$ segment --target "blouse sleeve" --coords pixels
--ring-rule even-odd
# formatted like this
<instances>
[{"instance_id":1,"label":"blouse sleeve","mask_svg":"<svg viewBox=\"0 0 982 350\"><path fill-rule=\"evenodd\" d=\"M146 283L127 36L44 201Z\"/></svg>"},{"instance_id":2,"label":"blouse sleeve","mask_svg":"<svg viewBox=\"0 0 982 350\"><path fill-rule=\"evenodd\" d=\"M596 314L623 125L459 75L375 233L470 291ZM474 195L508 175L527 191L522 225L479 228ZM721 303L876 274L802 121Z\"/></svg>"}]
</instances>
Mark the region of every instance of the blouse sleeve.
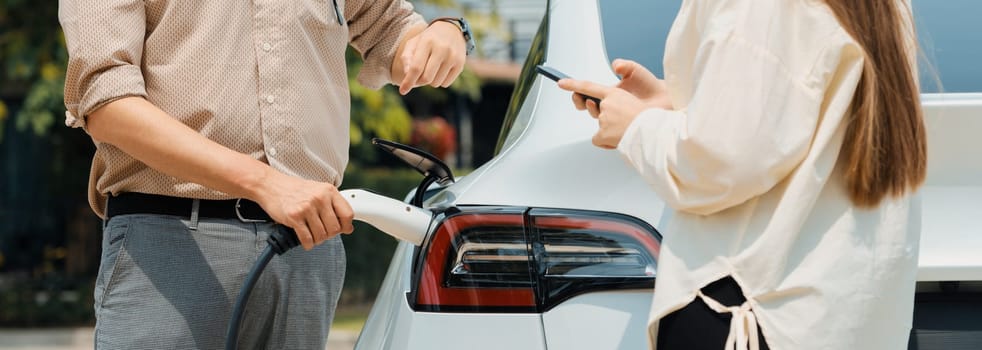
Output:
<instances>
[{"instance_id":1,"label":"blouse sleeve","mask_svg":"<svg viewBox=\"0 0 982 350\"><path fill-rule=\"evenodd\" d=\"M725 37L710 38L700 43L694 62L692 98L685 109L674 111L651 109L644 111L631 123L617 149L668 204L677 210L702 215L709 215L737 205L768 191L792 172L806 156L819 121L822 96L821 90L805 84L803 77L795 77L777 57L761 47L730 33Z\"/></svg>"}]
</instances>

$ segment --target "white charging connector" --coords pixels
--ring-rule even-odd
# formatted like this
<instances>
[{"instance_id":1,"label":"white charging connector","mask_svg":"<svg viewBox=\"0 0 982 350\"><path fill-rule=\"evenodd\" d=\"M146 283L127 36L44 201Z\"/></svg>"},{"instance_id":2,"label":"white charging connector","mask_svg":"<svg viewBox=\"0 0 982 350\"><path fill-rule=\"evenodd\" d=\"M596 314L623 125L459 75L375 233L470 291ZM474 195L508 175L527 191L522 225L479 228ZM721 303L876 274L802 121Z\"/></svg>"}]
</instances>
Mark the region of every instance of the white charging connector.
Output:
<instances>
[{"instance_id":1,"label":"white charging connector","mask_svg":"<svg viewBox=\"0 0 982 350\"><path fill-rule=\"evenodd\" d=\"M395 238L409 242L417 246L421 245L429 229L433 217L432 212L394 199L359 189L352 189L339 192L349 202L354 212L354 219L367 223Z\"/></svg>"}]
</instances>

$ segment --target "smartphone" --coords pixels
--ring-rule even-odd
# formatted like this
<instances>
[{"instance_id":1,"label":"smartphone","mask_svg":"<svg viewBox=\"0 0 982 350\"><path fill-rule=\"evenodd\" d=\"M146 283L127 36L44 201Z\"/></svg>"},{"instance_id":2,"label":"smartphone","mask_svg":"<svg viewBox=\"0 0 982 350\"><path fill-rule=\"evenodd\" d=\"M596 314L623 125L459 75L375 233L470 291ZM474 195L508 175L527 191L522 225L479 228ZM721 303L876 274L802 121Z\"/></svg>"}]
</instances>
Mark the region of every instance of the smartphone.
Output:
<instances>
[{"instance_id":1,"label":"smartphone","mask_svg":"<svg viewBox=\"0 0 982 350\"><path fill-rule=\"evenodd\" d=\"M569 76L554 68L542 65L536 65L536 72L552 80L557 82L562 79L570 78ZM592 96L577 93L585 98L585 99L594 101L599 107L600 99Z\"/></svg>"}]
</instances>

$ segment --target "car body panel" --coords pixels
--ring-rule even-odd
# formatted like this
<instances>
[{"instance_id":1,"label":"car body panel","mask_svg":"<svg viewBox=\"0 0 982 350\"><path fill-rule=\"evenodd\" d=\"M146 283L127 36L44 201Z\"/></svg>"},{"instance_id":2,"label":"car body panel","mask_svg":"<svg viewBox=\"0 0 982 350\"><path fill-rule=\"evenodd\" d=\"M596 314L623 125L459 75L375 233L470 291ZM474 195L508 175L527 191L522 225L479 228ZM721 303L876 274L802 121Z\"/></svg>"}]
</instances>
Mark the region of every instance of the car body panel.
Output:
<instances>
[{"instance_id":1,"label":"car body panel","mask_svg":"<svg viewBox=\"0 0 982 350\"><path fill-rule=\"evenodd\" d=\"M470 350L528 349L533 350L547 349L542 340L542 326L540 314L499 314L489 313L481 314L431 313L419 312L414 314L414 325L405 348L412 349L458 349L465 347Z\"/></svg>"},{"instance_id":2,"label":"car body panel","mask_svg":"<svg viewBox=\"0 0 982 350\"><path fill-rule=\"evenodd\" d=\"M663 218L664 203L634 170L614 151L600 149L592 145L592 137L596 130L596 121L585 112L576 110L570 101L571 95L546 78L537 76L512 132L519 133L497 157L434 197L433 204L452 201L459 205L496 205L593 210L619 212L639 218L656 227ZM553 1L547 52L582 52L578 55L547 55L545 64L563 71L573 77L611 83L617 81L606 63L594 1ZM522 181L522 179L549 179L549 181ZM525 117L534 114L536 118Z\"/></svg>"},{"instance_id":3,"label":"car body panel","mask_svg":"<svg viewBox=\"0 0 982 350\"><path fill-rule=\"evenodd\" d=\"M410 289L411 264L414 246L406 242L400 241L395 251L378 294L364 325L355 346L356 349L403 349L409 337L409 325L411 321L413 311L407 306L406 295Z\"/></svg>"},{"instance_id":4,"label":"car body panel","mask_svg":"<svg viewBox=\"0 0 982 350\"><path fill-rule=\"evenodd\" d=\"M412 261L415 248L412 244L400 242L397 248L379 293L356 344L355 349L459 349L461 344L467 344L468 350L495 350L504 348L537 350L545 349L541 314L442 313L415 312L409 305L406 295L409 291ZM501 334L501 329L508 329L507 334Z\"/></svg>"},{"instance_id":5,"label":"car body panel","mask_svg":"<svg viewBox=\"0 0 982 350\"><path fill-rule=\"evenodd\" d=\"M633 216L661 230L671 215L652 188L615 152L594 147L591 141L597 122L570 104L570 93L560 90L552 80L535 76L496 157L427 200L426 208L444 208L456 206L508 206L528 208L560 208L622 213ZM646 325L653 290L597 292L574 296L542 314L425 313L413 311L405 294L410 291L414 246L400 242L387 276L355 349L436 349L464 347L470 349L638 349L647 347ZM923 94L929 145L928 179L919 193L922 207L918 281L982 281L982 163L982 98L982 93ZM554 0L549 3L545 64L574 77L611 84L616 82L605 50L596 0ZM661 232L665 237L686 232Z\"/></svg>"},{"instance_id":6,"label":"car body panel","mask_svg":"<svg viewBox=\"0 0 982 350\"><path fill-rule=\"evenodd\" d=\"M548 348L557 349L631 350L647 348L648 340L646 333L648 316L652 297L651 289L631 291L604 292L585 294L569 299L553 309L543 314L543 321Z\"/></svg>"},{"instance_id":7,"label":"car body panel","mask_svg":"<svg viewBox=\"0 0 982 350\"><path fill-rule=\"evenodd\" d=\"M928 174L925 185L920 191L922 203L921 237L919 259L918 281L982 281L982 94L959 93L955 94L925 94L922 98L928 135Z\"/></svg>"}]
</instances>

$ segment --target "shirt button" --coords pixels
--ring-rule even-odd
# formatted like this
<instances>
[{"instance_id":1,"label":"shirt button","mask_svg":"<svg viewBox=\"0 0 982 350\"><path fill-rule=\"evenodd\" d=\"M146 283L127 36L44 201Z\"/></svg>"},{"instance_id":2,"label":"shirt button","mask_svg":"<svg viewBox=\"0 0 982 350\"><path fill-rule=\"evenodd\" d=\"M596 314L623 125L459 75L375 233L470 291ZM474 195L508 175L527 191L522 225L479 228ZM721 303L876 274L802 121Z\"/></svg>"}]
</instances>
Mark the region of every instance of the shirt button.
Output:
<instances>
[{"instance_id":1,"label":"shirt button","mask_svg":"<svg viewBox=\"0 0 982 350\"><path fill-rule=\"evenodd\" d=\"M264 42L262 45L262 48L263 50L268 52L269 51L272 49L272 45L268 42Z\"/></svg>"},{"instance_id":2,"label":"shirt button","mask_svg":"<svg viewBox=\"0 0 982 350\"><path fill-rule=\"evenodd\" d=\"M275 97L272 95L267 95L265 99L267 103L271 104L275 102Z\"/></svg>"},{"instance_id":3,"label":"shirt button","mask_svg":"<svg viewBox=\"0 0 982 350\"><path fill-rule=\"evenodd\" d=\"M274 147L270 147L268 152L270 156L276 156L277 152L276 148Z\"/></svg>"}]
</instances>

